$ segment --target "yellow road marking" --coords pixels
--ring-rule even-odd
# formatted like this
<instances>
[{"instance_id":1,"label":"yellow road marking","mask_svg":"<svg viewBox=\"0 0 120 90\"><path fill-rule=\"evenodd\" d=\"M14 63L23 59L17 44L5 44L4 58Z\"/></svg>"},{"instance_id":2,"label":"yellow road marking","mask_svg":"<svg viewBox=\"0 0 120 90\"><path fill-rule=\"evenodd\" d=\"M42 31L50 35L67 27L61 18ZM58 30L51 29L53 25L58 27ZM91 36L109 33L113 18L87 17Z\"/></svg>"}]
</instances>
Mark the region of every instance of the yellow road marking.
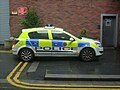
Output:
<instances>
[{"instance_id":1,"label":"yellow road marking","mask_svg":"<svg viewBox=\"0 0 120 90\"><path fill-rule=\"evenodd\" d=\"M98 88L99 87L95 88L93 84L91 87L79 87L82 85L60 85L54 84L56 85L52 84L32 84L24 82L23 82L19 80L18 79L21 73L27 65L29 63L25 63L22 65L22 63L24 62L20 62L12 71L7 77L8 82L13 85L17 87L29 89L38 89L42 90L40 89L47 90L54 90L52 89L61 90L120 90L120 88L114 88L116 87L110 88L104 88L104 86L101 86ZM17 72L17 73L13 79L13 81L11 78L16 71L21 65L23 66L20 68L19 72ZM51 87L52 88L47 87L49 88L45 87L46 86L53 86L57 88L53 88ZM78 86L75 88L71 88L68 86L73 86L71 87L75 86L73 87ZM86 84L85 86L87 86Z\"/></svg>"},{"instance_id":2,"label":"yellow road marking","mask_svg":"<svg viewBox=\"0 0 120 90\"><path fill-rule=\"evenodd\" d=\"M12 71L8 76L7 78L12 77L12 76L15 72L20 66L23 62L20 62Z\"/></svg>"},{"instance_id":3,"label":"yellow road marking","mask_svg":"<svg viewBox=\"0 0 120 90\"><path fill-rule=\"evenodd\" d=\"M8 82L14 86L22 88L31 89L40 89L42 88L34 87L26 86L18 84L17 84L14 82L13 81L11 78L15 72L20 66L20 64L21 66L23 62L20 62L12 71L7 77L8 78L6 78ZM23 68L22 67L22 69L23 69Z\"/></svg>"}]
</instances>

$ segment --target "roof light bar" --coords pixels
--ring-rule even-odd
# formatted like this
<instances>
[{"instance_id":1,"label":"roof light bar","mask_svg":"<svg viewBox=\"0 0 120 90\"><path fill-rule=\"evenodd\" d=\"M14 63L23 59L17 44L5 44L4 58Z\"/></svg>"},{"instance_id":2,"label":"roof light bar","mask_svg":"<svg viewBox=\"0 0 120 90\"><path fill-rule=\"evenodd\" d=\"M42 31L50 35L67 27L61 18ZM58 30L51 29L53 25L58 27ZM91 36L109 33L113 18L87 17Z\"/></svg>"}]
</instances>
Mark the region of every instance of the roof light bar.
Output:
<instances>
[{"instance_id":1,"label":"roof light bar","mask_svg":"<svg viewBox=\"0 0 120 90\"><path fill-rule=\"evenodd\" d=\"M55 28L54 25L50 24L46 24L45 27L46 28Z\"/></svg>"}]
</instances>

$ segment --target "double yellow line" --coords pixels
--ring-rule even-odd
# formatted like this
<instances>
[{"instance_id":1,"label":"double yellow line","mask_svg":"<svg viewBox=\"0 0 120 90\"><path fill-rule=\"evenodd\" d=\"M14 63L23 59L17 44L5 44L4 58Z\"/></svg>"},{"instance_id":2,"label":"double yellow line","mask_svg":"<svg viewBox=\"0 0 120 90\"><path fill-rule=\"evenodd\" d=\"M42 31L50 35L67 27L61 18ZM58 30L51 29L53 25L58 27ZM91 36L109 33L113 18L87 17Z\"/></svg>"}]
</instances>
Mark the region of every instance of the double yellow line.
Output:
<instances>
[{"instance_id":1,"label":"double yellow line","mask_svg":"<svg viewBox=\"0 0 120 90\"><path fill-rule=\"evenodd\" d=\"M58 90L58 89L62 90L60 89L64 90L68 90L66 89L71 90L120 90L120 86L104 86L90 85L76 85L62 84L64 85L60 84L33 84L21 81L18 79L20 76L22 72L25 68L27 66L28 62L19 62L18 64L11 72L7 77L8 78L6 78L8 82L14 86L21 88L32 89L37 89L37 90L41 89L39 90L44 89L49 90L49 89L53 90L54 89Z\"/></svg>"}]
</instances>

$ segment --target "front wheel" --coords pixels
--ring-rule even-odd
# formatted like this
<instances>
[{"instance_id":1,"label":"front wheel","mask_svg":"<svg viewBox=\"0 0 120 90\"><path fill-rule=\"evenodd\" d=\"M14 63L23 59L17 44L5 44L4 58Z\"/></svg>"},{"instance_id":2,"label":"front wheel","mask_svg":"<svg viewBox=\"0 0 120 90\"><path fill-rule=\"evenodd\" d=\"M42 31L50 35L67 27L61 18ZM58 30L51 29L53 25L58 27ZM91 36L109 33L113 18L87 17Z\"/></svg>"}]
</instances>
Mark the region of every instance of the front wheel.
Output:
<instances>
[{"instance_id":1,"label":"front wheel","mask_svg":"<svg viewBox=\"0 0 120 90\"><path fill-rule=\"evenodd\" d=\"M19 54L20 59L22 59L24 61L31 61L33 59L34 55L32 50L25 48L26 49L22 49Z\"/></svg>"},{"instance_id":2,"label":"front wheel","mask_svg":"<svg viewBox=\"0 0 120 90\"><path fill-rule=\"evenodd\" d=\"M83 61L87 61L87 62L91 61L95 59L95 51L91 48L84 48L80 53L80 57Z\"/></svg>"}]
</instances>

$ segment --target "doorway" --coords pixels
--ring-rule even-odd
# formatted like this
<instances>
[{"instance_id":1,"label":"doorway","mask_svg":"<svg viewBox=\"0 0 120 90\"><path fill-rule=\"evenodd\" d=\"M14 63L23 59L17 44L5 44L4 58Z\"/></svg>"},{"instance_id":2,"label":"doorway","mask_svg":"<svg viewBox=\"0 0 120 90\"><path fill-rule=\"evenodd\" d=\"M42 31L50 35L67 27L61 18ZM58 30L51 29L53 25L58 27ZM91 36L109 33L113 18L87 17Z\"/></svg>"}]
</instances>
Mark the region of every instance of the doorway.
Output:
<instances>
[{"instance_id":1,"label":"doorway","mask_svg":"<svg viewBox=\"0 0 120 90\"><path fill-rule=\"evenodd\" d=\"M118 14L102 14L101 17L101 42L104 48L105 47L117 47L117 41L118 27Z\"/></svg>"}]
</instances>

